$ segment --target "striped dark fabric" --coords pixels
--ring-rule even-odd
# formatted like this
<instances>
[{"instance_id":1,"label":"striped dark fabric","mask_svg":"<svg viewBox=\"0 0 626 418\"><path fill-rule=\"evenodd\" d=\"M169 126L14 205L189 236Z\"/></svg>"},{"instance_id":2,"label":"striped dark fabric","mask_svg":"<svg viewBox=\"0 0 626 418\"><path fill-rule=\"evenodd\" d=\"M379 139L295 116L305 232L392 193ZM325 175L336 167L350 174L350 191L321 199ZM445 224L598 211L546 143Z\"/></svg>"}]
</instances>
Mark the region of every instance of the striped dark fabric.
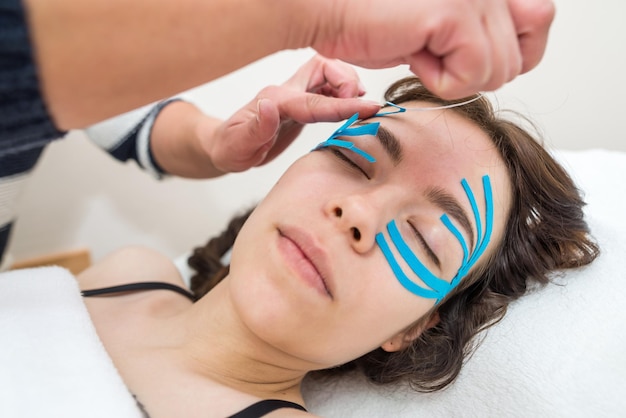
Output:
<instances>
[{"instance_id":1,"label":"striped dark fabric","mask_svg":"<svg viewBox=\"0 0 626 418\"><path fill-rule=\"evenodd\" d=\"M9 240L11 228L16 218L16 200L31 171L37 162L47 144L64 136L66 132L61 131L56 128L43 100L21 0L0 0L0 263ZM105 127L92 129L92 133L99 133L102 143L87 135L93 142L119 160L124 161L131 159L158 178L166 174L153 158L149 143L152 126L160 111L168 104L179 99L171 99L147 108L143 114L119 119L112 119L112 123L117 129L110 131ZM138 138L140 132L146 132L142 141ZM123 133L118 129L124 127Z\"/></svg>"},{"instance_id":2,"label":"striped dark fabric","mask_svg":"<svg viewBox=\"0 0 626 418\"><path fill-rule=\"evenodd\" d=\"M55 128L41 96L38 79L34 62L23 9L20 0L0 0L0 157L21 152L28 149L41 148L52 140L62 137L64 133Z\"/></svg>"}]
</instances>

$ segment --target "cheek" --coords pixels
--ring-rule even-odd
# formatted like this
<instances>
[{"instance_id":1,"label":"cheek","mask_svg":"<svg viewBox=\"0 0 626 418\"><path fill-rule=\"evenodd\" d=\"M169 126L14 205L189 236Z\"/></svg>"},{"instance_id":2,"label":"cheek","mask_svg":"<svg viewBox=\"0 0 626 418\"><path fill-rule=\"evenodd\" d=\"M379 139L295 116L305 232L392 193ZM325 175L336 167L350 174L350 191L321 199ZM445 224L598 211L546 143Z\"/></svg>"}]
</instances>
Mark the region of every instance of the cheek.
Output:
<instances>
[{"instance_id":1,"label":"cheek","mask_svg":"<svg viewBox=\"0 0 626 418\"><path fill-rule=\"evenodd\" d=\"M430 310L434 304L434 300L423 298L415 295L404 288L393 274L384 257L380 255L377 259L375 264L364 264L359 273L364 273L356 281L352 291L348 296L351 300L345 313L346 317L352 317L354 322L360 329L364 329L373 344L380 344L393 335L409 326Z\"/></svg>"}]
</instances>

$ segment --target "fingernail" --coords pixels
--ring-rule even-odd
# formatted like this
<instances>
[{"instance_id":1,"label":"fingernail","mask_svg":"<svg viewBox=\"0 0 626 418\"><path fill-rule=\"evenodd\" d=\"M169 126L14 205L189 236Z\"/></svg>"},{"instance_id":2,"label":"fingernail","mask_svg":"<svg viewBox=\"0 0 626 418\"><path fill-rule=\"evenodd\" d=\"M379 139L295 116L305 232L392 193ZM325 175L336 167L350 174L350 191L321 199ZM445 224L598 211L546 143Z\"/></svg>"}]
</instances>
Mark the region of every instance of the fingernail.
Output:
<instances>
[{"instance_id":1,"label":"fingernail","mask_svg":"<svg viewBox=\"0 0 626 418\"><path fill-rule=\"evenodd\" d=\"M266 99L258 99L256 108L257 106L256 118L257 122L260 122L261 103L261 102Z\"/></svg>"},{"instance_id":2,"label":"fingernail","mask_svg":"<svg viewBox=\"0 0 626 418\"><path fill-rule=\"evenodd\" d=\"M361 99L362 102L366 104L373 105L375 105L379 107L379 108L383 106L382 104L376 101L372 100Z\"/></svg>"}]
</instances>

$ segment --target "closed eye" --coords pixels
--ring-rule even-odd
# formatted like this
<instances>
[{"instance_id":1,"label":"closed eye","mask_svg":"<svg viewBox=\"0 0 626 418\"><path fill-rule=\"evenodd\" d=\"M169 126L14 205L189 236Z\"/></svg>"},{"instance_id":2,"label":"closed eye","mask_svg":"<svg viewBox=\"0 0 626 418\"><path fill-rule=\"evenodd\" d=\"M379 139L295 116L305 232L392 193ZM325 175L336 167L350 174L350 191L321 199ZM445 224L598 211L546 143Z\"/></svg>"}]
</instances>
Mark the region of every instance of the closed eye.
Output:
<instances>
[{"instance_id":1,"label":"closed eye","mask_svg":"<svg viewBox=\"0 0 626 418\"><path fill-rule=\"evenodd\" d=\"M423 248L427 255L440 270L441 268L441 264L439 259L435 253L424 238L420 231L416 228L412 222L408 222L417 239Z\"/></svg>"},{"instance_id":2,"label":"closed eye","mask_svg":"<svg viewBox=\"0 0 626 418\"><path fill-rule=\"evenodd\" d=\"M357 164L352 160L346 156L343 152L338 149L333 147L329 147L329 149L332 153L333 155L337 157L353 169L355 169L361 172L368 180L371 179L367 172L364 170Z\"/></svg>"}]
</instances>

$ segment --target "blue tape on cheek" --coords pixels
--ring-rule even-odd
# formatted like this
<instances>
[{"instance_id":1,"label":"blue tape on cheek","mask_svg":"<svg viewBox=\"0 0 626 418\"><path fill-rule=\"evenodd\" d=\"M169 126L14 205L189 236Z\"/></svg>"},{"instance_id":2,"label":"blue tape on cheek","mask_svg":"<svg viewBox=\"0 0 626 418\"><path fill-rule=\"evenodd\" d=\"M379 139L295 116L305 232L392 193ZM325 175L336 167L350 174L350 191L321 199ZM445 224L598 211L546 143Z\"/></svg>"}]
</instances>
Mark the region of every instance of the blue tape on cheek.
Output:
<instances>
[{"instance_id":1,"label":"blue tape on cheek","mask_svg":"<svg viewBox=\"0 0 626 418\"><path fill-rule=\"evenodd\" d=\"M445 294L448 290L450 284L446 281L439 278L435 275L422 263L420 261L403 239L396 225L395 221L391 221L387 226L388 231L391 239L401 256L411 269L422 281L427 286L435 290L437 294Z\"/></svg>"},{"instance_id":2,"label":"blue tape on cheek","mask_svg":"<svg viewBox=\"0 0 626 418\"><path fill-rule=\"evenodd\" d=\"M393 254L382 233L378 233L376 236L376 242L383 253L395 276L403 287L410 292L418 296L428 299L439 299L438 293L433 290L425 289L413 282L406 276L397 262Z\"/></svg>"},{"instance_id":3,"label":"blue tape on cheek","mask_svg":"<svg viewBox=\"0 0 626 418\"><path fill-rule=\"evenodd\" d=\"M394 220L387 224L387 229L393 243L404 260L411 269L430 289L426 289L411 281L402 270L394 256L382 233L376 234L376 242L383 253L394 274L403 287L415 295L430 299L436 299L436 305L454 288L469 271L484 252L490 240L493 228L493 195L489 175L482 177L485 200L485 230L483 236L481 217L472 191L467 182L464 178L462 183L476 220L477 236L477 243L474 251L470 256L468 247L461 233L452 223L446 214L442 215L441 220L447 228L457 239L463 250L463 261L457 273L449 283L433 274L417 257L403 239Z\"/></svg>"}]
</instances>

